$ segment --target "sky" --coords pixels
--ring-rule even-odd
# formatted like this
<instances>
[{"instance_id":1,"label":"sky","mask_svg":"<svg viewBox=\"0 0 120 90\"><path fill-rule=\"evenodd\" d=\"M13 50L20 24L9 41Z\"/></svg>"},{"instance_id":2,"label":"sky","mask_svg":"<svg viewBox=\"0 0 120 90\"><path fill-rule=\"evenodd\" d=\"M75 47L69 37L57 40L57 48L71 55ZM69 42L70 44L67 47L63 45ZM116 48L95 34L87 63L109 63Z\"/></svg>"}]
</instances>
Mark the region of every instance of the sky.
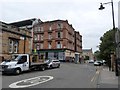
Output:
<instances>
[{"instance_id":1,"label":"sky","mask_svg":"<svg viewBox=\"0 0 120 90\"><path fill-rule=\"evenodd\" d=\"M59 19L64 20L68 20L69 24L72 24L73 28L77 31L79 31L82 36L82 39L83 49L88 49L92 48L93 50L93 52L99 49L98 48L97 46L100 44L100 37L107 31L113 28L112 19L112 13L111 4L108 4L104 5L105 9L103 10L98 10L99 6L100 8L100 3L112 2L111 1L111 0L0 0L0 21L7 22L5 23L10 23L23 20L34 18L38 18L42 20L43 22L46 21L50 21ZM115 23L116 27L118 27L118 4L119 0L113 0L114 1L114 5Z\"/></svg>"}]
</instances>

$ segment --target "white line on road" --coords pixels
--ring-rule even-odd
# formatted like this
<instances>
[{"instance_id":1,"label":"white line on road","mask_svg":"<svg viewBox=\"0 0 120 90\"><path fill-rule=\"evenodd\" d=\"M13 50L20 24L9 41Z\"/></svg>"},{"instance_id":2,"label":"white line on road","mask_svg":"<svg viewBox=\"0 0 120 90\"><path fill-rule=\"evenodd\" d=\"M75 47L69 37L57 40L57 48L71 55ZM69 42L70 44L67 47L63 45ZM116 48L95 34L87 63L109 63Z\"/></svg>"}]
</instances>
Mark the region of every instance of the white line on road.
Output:
<instances>
[{"instance_id":1,"label":"white line on road","mask_svg":"<svg viewBox=\"0 0 120 90\"><path fill-rule=\"evenodd\" d=\"M39 76L37 77L31 78L23 80L13 83L8 86L11 88L23 88L37 85L48 81L53 79L53 77L51 76ZM29 83L29 85L25 84L27 85L22 85L23 83L26 84L24 83ZM40 78L42 77L42 81ZM20 86L20 84L21 84L21 85Z\"/></svg>"}]
</instances>

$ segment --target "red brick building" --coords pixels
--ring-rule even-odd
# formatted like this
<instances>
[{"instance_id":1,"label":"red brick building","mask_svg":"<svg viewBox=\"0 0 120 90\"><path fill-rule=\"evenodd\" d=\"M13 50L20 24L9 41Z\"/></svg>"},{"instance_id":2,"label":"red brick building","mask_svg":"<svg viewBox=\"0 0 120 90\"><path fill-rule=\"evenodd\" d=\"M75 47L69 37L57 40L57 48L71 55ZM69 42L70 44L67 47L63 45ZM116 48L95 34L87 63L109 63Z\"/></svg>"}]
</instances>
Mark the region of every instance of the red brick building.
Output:
<instances>
[{"instance_id":1,"label":"red brick building","mask_svg":"<svg viewBox=\"0 0 120 90\"><path fill-rule=\"evenodd\" d=\"M0 61L1 63L1 59L3 56L6 60L7 59L12 55L10 54L26 53L30 54L31 52L31 45L30 47L31 41L31 37L32 39L31 35L31 31L30 31L26 29L21 29L15 26L11 25L8 24L0 21L0 28L1 26L0 33L0 41L1 39L0 44L0 49L1 47L0 54Z\"/></svg>"},{"instance_id":2,"label":"red brick building","mask_svg":"<svg viewBox=\"0 0 120 90\"><path fill-rule=\"evenodd\" d=\"M30 46L33 47L29 49L31 52L31 49L34 51L32 52L39 55L39 59L56 58L60 60L74 60L72 59L78 60L82 52L82 37L79 32L75 31L71 24L69 24L67 20L58 20L48 21L44 22L39 19L33 18L34 19L30 19L16 22L10 23L10 25L13 25L19 28L20 29L28 29L28 31L33 32L29 35L33 38L32 39L28 41L33 43L26 45L26 49L27 48ZM19 50L23 51L22 49Z\"/></svg>"},{"instance_id":3,"label":"red brick building","mask_svg":"<svg viewBox=\"0 0 120 90\"><path fill-rule=\"evenodd\" d=\"M33 49L35 52L39 54L40 58L40 59L51 58L56 58L60 60L71 60L76 57L75 56L76 53L80 55L82 51L82 37L79 32L76 32L74 28L69 24L67 20L55 20L53 21L41 22L37 24L36 23L33 27L33 33L34 31L33 37Z\"/></svg>"}]
</instances>

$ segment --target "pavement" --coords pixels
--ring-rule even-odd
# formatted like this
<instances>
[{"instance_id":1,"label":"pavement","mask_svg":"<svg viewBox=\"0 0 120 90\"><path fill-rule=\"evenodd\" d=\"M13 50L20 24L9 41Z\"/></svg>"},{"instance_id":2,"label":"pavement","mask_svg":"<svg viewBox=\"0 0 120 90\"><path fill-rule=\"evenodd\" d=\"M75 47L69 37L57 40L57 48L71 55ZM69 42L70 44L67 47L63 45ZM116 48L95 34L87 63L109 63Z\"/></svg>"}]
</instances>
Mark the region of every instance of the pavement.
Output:
<instances>
[{"instance_id":1,"label":"pavement","mask_svg":"<svg viewBox=\"0 0 120 90\"><path fill-rule=\"evenodd\" d=\"M99 77L99 78L97 86L99 88L117 88L118 89L118 78L119 77L115 76L115 72L109 71L109 68L107 67L103 67L101 70ZM120 90L120 87L119 89Z\"/></svg>"}]
</instances>

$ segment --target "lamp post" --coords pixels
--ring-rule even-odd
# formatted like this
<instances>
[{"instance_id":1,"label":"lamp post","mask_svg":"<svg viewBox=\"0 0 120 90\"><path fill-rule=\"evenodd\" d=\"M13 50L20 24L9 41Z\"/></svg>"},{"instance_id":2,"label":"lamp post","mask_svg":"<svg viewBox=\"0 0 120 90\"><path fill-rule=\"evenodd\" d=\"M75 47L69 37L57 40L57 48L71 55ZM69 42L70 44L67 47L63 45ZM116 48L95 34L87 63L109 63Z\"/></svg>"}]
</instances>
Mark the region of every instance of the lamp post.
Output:
<instances>
[{"instance_id":1,"label":"lamp post","mask_svg":"<svg viewBox=\"0 0 120 90\"><path fill-rule=\"evenodd\" d=\"M115 30L115 24L114 13L113 0L111 0L111 2L104 3L100 3L100 7L99 10L102 10L106 8L102 5L108 4L111 4L112 8L112 14L113 26L113 30ZM118 69L117 60L115 60L115 64L116 62L115 67L116 67L115 72L116 76L118 76ZM117 53L117 46L116 48L116 55ZM116 38L115 37L115 39L116 39Z\"/></svg>"},{"instance_id":2,"label":"lamp post","mask_svg":"<svg viewBox=\"0 0 120 90\"><path fill-rule=\"evenodd\" d=\"M115 24L114 13L113 0L110 1L112 2L103 3L99 3L101 4L99 10L102 10L106 8L102 5L108 4L111 4L112 8L112 13L113 25L113 29L115 29Z\"/></svg>"},{"instance_id":3,"label":"lamp post","mask_svg":"<svg viewBox=\"0 0 120 90\"><path fill-rule=\"evenodd\" d=\"M26 44L26 34L24 34L24 53L25 55L25 51L26 47L25 48Z\"/></svg>"}]
</instances>

